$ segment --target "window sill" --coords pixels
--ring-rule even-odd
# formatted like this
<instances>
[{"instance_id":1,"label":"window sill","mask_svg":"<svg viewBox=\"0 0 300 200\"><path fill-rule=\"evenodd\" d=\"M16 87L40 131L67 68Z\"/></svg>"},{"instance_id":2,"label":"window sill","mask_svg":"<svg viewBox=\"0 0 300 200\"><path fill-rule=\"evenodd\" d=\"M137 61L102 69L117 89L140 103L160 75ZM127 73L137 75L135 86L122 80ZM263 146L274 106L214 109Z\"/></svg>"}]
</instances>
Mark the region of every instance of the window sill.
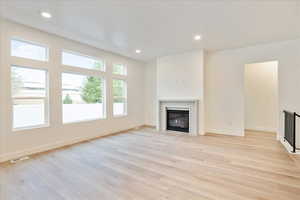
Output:
<instances>
[{"instance_id":1,"label":"window sill","mask_svg":"<svg viewBox=\"0 0 300 200\"><path fill-rule=\"evenodd\" d=\"M50 127L50 124L41 124L43 125L30 126L26 127L14 128L12 130L13 132L17 132L30 130L37 129L46 128Z\"/></svg>"},{"instance_id":2,"label":"window sill","mask_svg":"<svg viewBox=\"0 0 300 200\"><path fill-rule=\"evenodd\" d=\"M127 114L118 114L120 115L115 115L112 117L116 118L120 118L127 117L129 115Z\"/></svg>"},{"instance_id":3,"label":"window sill","mask_svg":"<svg viewBox=\"0 0 300 200\"><path fill-rule=\"evenodd\" d=\"M63 122L64 125L71 124L82 123L86 122L90 122L102 120L106 120L108 118L104 117L102 118L96 118L92 119L80 120L67 122Z\"/></svg>"},{"instance_id":4,"label":"window sill","mask_svg":"<svg viewBox=\"0 0 300 200\"><path fill-rule=\"evenodd\" d=\"M94 72L100 72L105 73L106 72L104 68L103 70L101 69L86 68L86 67L72 65L62 64L63 67L66 67L71 68L76 70L77 69L82 70L86 70Z\"/></svg>"}]
</instances>

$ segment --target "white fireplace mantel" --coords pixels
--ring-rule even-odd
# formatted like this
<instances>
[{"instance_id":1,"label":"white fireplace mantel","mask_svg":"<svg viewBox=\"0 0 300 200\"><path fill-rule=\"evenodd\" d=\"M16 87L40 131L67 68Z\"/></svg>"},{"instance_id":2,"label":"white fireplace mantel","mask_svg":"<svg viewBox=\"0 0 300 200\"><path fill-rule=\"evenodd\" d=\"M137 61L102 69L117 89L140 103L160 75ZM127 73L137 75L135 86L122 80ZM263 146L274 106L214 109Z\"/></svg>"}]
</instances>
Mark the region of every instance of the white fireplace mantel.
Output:
<instances>
[{"instance_id":1,"label":"white fireplace mantel","mask_svg":"<svg viewBox=\"0 0 300 200\"><path fill-rule=\"evenodd\" d=\"M157 100L160 102L189 102L200 101L200 99L196 98L161 98Z\"/></svg>"},{"instance_id":2,"label":"white fireplace mantel","mask_svg":"<svg viewBox=\"0 0 300 200\"><path fill-rule=\"evenodd\" d=\"M157 129L160 131L166 131L166 114L168 109L173 109L188 110L189 112L189 131L188 135L195 136L199 135L200 127L200 110L199 112L200 104L200 99L194 98L160 98L162 99L158 99L158 106Z\"/></svg>"}]
</instances>

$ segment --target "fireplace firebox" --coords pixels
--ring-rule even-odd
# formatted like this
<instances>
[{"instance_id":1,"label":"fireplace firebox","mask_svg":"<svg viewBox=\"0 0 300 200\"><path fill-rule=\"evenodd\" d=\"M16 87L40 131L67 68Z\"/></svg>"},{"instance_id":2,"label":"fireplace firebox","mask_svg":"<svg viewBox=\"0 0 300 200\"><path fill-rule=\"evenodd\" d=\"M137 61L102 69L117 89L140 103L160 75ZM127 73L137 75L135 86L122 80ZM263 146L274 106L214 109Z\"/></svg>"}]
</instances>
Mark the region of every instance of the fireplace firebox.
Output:
<instances>
[{"instance_id":1,"label":"fireplace firebox","mask_svg":"<svg viewBox=\"0 0 300 200\"><path fill-rule=\"evenodd\" d=\"M167 130L170 130L184 132L189 132L189 111L187 110L169 110L168 108L167 113L167 121L166 119L167 125Z\"/></svg>"}]
</instances>

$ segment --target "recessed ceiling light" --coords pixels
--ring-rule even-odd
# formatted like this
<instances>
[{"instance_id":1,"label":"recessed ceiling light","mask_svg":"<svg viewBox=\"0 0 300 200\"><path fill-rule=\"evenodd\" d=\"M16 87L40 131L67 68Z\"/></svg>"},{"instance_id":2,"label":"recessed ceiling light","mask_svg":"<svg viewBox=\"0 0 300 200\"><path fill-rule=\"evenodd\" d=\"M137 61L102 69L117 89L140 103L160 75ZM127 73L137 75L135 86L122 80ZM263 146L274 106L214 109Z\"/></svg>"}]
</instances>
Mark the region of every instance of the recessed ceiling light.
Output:
<instances>
[{"instance_id":1,"label":"recessed ceiling light","mask_svg":"<svg viewBox=\"0 0 300 200\"><path fill-rule=\"evenodd\" d=\"M201 40L202 39L201 35L195 35L194 38L194 40Z\"/></svg>"},{"instance_id":2,"label":"recessed ceiling light","mask_svg":"<svg viewBox=\"0 0 300 200\"><path fill-rule=\"evenodd\" d=\"M135 51L137 54L141 53L141 51L142 50L138 49Z\"/></svg>"},{"instance_id":3,"label":"recessed ceiling light","mask_svg":"<svg viewBox=\"0 0 300 200\"><path fill-rule=\"evenodd\" d=\"M44 11L40 13L42 17L43 17L48 19L52 17L52 15L48 12L44 12Z\"/></svg>"}]
</instances>

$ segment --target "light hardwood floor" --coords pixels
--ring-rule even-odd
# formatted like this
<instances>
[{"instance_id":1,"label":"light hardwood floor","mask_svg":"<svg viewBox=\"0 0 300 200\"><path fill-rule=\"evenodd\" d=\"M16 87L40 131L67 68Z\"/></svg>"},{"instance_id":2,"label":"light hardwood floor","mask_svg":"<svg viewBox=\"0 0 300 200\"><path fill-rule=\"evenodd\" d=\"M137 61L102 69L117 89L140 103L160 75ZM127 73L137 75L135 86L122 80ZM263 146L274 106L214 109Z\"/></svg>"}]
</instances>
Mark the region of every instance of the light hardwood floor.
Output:
<instances>
[{"instance_id":1,"label":"light hardwood floor","mask_svg":"<svg viewBox=\"0 0 300 200\"><path fill-rule=\"evenodd\" d=\"M247 132L246 137L239 137L210 134L206 136L192 137L175 133L163 134L150 129L144 129L94 140L65 148L34 156L29 160L15 164L7 164L0 166L1 190L1 200L117 200L162 200L166 199L175 200L300 200L300 167L297 162L299 157L289 155L275 138L275 134L256 132Z\"/></svg>"}]
</instances>

